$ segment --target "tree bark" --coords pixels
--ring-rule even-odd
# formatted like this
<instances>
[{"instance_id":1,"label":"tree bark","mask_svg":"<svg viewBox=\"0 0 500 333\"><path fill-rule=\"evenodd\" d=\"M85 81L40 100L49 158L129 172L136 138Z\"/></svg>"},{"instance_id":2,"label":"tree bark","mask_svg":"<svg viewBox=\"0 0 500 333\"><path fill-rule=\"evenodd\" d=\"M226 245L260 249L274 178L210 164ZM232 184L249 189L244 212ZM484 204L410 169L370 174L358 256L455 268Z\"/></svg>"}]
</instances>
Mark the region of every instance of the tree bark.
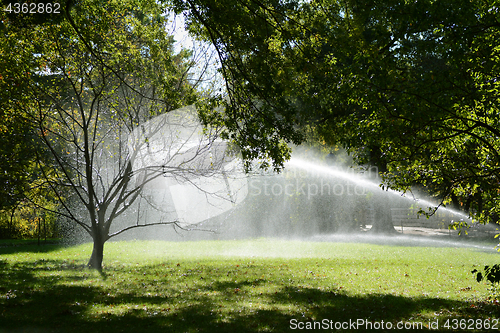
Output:
<instances>
[{"instance_id":1,"label":"tree bark","mask_svg":"<svg viewBox=\"0 0 500 333\"><path fill-rule=\"evenodd\" d=\"M390 199L386 193L383 197L382 203L375 207L375 218L372 227L369 231L370 233L381 234L396 234L397 232L392 222L391 209L390 203Z\"/></svg>"},{"instance_id":2,"label":"tree bark","mask_svg":"<svg viewBox=\"0 0 500 333\"><path fill-rule=\"evenodd\" d=\"M97 235L93 237L93 250L89 261L87 265L88 265L89 268L99 270L97 271L102 272L102 264L103 258L104 242L105 242L101 236L102 235Z\"/></svg>"},{"instance_id":3,"label":"tree bark","mask_svg":"<svg viewBox=\"0 0 500 333\"><path fill-rule=\"evenodd\" d=\"M380 219L376 219L374 224L373 224L371 229L369 231L370 233L379 234L396 234L398 233L393 224L392 223L391 219L386 217L387 218Z\"/></svg>"}]
</instances>

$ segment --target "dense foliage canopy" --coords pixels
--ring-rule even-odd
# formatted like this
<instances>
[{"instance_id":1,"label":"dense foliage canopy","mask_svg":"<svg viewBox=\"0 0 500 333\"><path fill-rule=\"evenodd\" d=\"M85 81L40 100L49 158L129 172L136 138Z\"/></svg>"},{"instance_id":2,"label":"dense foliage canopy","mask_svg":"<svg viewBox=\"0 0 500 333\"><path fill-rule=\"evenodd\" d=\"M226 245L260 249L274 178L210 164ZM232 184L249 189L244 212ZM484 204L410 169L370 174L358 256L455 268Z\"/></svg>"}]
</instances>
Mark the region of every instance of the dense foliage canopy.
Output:
<instances>
[{"instance_id":1,"label":"dense foliage canopy","mask_svg":"<svg viewBox=\"0 0 500 333\"><path fill-rule=\"evenodd\" d=\"M185 11L191 31L214 45L218 52L227 87L226 109L204 115L207 123L222 123L226 125L227 135L240 144L247 158L268 158L276 168L281 168L289 153L286 143L302 143L309 132L313 132L326 144L343 146L352 152L360 163L376 164L384 173L385 185L403 191L420 184L446 204L451 204L475 214L481 214L482 221L498 219L500 182L500 9L497 1L361 1L355 0L275 1L237 0L209 1L172 1L179 12Z\"/></svg>"}]
</instances>

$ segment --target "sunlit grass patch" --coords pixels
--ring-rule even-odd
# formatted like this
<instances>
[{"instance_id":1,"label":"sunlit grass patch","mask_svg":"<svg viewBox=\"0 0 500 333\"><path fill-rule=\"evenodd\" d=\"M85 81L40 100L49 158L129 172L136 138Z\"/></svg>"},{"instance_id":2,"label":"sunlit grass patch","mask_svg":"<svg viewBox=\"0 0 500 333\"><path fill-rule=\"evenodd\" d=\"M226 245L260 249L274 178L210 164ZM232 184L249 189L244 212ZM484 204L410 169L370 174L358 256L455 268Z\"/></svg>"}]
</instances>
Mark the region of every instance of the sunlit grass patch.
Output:
<instances>
[{"instance_id":1,"label":"sunlit grass patch","mask_svg":"<svg viewBox=\"0 0 500 333\"><path fill-rule=\"evenodd\" d=\"M4 310L0 316L0 327L13 328L29 326L58 331L91 330L96 332L113 331L145 331L152 332L179 331L224 332L289 331L291 319L306 321L364 319L396 322L468 317L479 318L497 317L497 306L483 302L487 286L476 282L470 272L473 266L496 263L499 255L463 248L401 247L391 246L271 240L246 241L160 242L121 242L105 244L104 276L84 268L91 250L91 244L40 251L33 248L1 255L2 272L0 290L0 304Z\"/></svg>"}]
</instances>

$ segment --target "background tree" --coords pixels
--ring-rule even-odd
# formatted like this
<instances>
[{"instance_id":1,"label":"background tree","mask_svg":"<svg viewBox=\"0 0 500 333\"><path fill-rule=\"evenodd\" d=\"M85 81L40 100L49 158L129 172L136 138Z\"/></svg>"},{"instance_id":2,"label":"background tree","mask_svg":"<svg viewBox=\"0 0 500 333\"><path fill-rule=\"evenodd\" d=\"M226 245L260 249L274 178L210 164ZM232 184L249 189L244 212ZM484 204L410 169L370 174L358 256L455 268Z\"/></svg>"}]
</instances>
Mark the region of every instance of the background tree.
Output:
<instances>
[{"instance_id":1,"label":"background tree","mask_svg":"<svg viewBox=\"0 0 500 333\"><path fill-rule=\"evenodd\" d=\"M38 58L27 52L16 52L20 48L33 49L29 41L24 39L24 32L36 26L40 22L27 15L14 15L2 10L0 24L0 87L0 205L1 219L7 227L2 231L2 237L15 237L21 235L20 226L21 219L17 218L16 210L33 210L34 206L27 199L27 195L32 189L38 192L38 196L46 198L45 204L52 206L51 196L41 188L32 188L42 176L38 169L39 163L50 163L49 155L27 115L18 106L28 101L25 93L30 76L39 67ZM43 17L57 21L57 16L51 15L47 16L41 15L38 20Z\"/></svg>"},{"instance_id":2,"label":"background tree","mask_svg":"<svg viewBox=\"0 0 500 333\"><path fill-rule=\"evenodd\" d=\"M228 99L224 111L204 115L206 123L223 123L228 131L227 135L240 144L248 158L258 157L269 158L278 170L290 155L285 143L303 142L305 130L314 130L325 143L342 145L354 154L359 163L374 163L383 171L385 186L406 191L418 183L431 189L442 204L456 203L483 221L494 219L500 208L497 197L499 186L499 104L498 95L500 10L494 1L462 1L444 2L420 1L416 3L319 0L310 2L241 0L237 1L173 1L179 11L185 11L191 31L213 44L218 51L222 72L227 81ZM232 16L234 20L223 20L221 16Z\"/></svg>"}]
</instances>

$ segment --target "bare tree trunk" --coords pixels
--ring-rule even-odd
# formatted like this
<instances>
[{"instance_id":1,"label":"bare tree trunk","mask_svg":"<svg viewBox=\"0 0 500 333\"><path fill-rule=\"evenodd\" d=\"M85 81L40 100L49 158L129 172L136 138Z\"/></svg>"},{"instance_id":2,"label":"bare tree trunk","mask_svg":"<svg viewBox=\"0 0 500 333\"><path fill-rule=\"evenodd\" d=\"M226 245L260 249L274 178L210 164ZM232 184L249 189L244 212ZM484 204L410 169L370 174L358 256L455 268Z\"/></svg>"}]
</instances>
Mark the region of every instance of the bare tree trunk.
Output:
<instances>
[{"instance_id":1,"label":"bare tree trunk","mask_svg":"<svg viewBox=\"0 0 500 333\"><path fill-rule=\"evenodd\" d=\"M391 205L387 202L390 202L390 199L386 193L383 197L383 203L379 205L379 206L375 208L375 217L374 222L370 231L371 233L380 234L396 234L397 232L393 225L391 213Z\"/></svg>"},{"instance_id":2,"label":"bare tree trunk","mask_svg":"<svg viewBox=\"0 0 500 333\"><path fill-rule=\"evenodd\" d=\"M93 250L89 261L87 265L90 268L98 270L100 272L102 272L102 265L103 257L104 243L105 241L99 229L94 233L93 240Z\"/></svg>"},{"instance_id":3,"label":"bare tree trunk","mask_svg":"<svg viewBox=\"0 0 500 333\"><path fill-rule=\"evenodd\" d=\"M380 219L376 219L369 232L377 234L396 234L398 233L389 217L385 216L384 217Z\"/></svg>"}]
</instances>

